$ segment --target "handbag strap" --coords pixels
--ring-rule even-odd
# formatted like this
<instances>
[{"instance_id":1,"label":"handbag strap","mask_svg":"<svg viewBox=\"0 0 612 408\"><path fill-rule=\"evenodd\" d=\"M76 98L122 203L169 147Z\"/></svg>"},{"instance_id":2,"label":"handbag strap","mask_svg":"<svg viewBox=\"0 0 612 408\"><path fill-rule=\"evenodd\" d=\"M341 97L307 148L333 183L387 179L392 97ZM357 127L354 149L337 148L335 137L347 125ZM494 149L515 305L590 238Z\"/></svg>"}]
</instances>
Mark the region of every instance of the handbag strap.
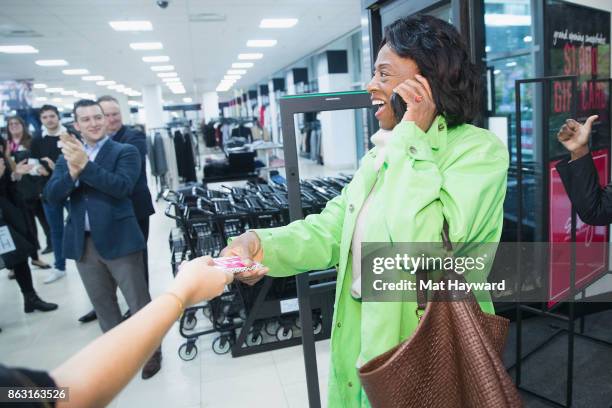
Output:
<instances>
[{"instance_id":1,"label":"handbag strap","mask_svg":"<svg viewBox=\"0 0 612 408\"><path fill-rule=\"evenodd\" d=\"M417 286L416 290L417 294L417 308L415 312L419 320L420 320L426 308L427 304L427 293L426 289L421 289L421 282L425 280L427 276L427 271L420 269L416 272ZM444 247L447 252L451 253L453 249L449 234L449 227L445 218L443 224L443 228L441 233L442 241Z\"/></svg>"}]
</instances>

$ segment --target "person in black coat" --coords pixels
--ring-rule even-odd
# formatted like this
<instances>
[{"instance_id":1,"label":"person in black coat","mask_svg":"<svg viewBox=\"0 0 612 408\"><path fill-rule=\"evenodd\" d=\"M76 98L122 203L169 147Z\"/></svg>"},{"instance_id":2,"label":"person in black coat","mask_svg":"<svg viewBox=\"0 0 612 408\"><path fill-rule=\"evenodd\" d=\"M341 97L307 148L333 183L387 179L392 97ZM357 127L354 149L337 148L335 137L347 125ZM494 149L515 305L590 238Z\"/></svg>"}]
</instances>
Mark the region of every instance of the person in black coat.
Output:
<instances>
[{"instance_id":1,"label":"person in black coat","mask_svg":"<svg viewBox=\"0 0 612 408\"><path fill-rule=\"evenodd\" d=\"M560 161L556 166L567 193L581 220L585 223L591 225L607 225L612 223L612 185L607 185L604 189L600 186L598 174L596 169L588 146L592 125L599 116L593 115L588 118L583 125L572 119L568 119L558 132L557 138L570 153L570 157Z\"/></svg>"},{"instance_id":2,"label":"person in black coat","mask_svg":"<svg viewBox=\"0 0 612 408\"><path fill-rule=\"evenodd\" d=\"M2 261L5 267L13 270L24 299L24 312L30 313L36 310L45 312L57 309L57 304L45 302L39 298L33 286L31 271L27 261L36 251L35 241L32 235L32 230L28 224L29 218L24 212L25 205L21 201L11 177L11 171L5 160L5 146L3 142L0 146L1 153L0 158L0 226L7 226L15 249L0 255Z\"/></svg>"}]
</instances>

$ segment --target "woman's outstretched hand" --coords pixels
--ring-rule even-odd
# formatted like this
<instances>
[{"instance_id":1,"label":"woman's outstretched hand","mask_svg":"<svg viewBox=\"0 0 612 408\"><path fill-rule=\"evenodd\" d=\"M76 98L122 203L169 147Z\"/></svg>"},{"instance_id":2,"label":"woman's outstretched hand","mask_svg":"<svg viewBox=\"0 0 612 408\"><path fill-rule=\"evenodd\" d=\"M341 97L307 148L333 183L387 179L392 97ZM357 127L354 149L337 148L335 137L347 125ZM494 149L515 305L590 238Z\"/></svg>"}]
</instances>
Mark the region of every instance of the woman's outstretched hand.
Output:
<instances>
[{"instance_id":1,"label":"woman's outstretched hand","mask_svg":"<svg viewBox=\"0 0 612 408\"><path fill-rule=\"evenodd\" d=\"M259 238L255 232L249 231L233 239L231 243L227 247L222 250L220 255L225 257L230 256L239 256L245 265L250 265L254 262L262 263L263 259L263 250ZM269 272L268 268L264 267L241 273L235 275L235 278L247 284L252 285L261 279Z\"/></svg>"},{"instance_id":2,"label":"woman's outstretched hand","mask_svg":"<svg viewBox=\"0 0 612 408\"><path fill-rule=\"evenodd\" d=\"M203 256L181 264L179 270L175 279L170 286L169 291L175 294L185 302L185 307L219 296L223 291L226 285L232 282L233 278L233 274L224 270L214 266L213 259L209 256Z\"/></svg>"},{"instance_id":3,"label":"woman's outstretched hand","mask_svg":"<svg viewBox=\"0 0 612 408\"><path fill-rule=\"evenodd\" d=\"M436 116L436 107L430 86L426 78L417 74L414 79L408 79L403 82L394 88L394 92L400 95L407 105L407 109L402 120L407 121L413 121L424 132L428 131Z\"/></svg>"}]
</instances>

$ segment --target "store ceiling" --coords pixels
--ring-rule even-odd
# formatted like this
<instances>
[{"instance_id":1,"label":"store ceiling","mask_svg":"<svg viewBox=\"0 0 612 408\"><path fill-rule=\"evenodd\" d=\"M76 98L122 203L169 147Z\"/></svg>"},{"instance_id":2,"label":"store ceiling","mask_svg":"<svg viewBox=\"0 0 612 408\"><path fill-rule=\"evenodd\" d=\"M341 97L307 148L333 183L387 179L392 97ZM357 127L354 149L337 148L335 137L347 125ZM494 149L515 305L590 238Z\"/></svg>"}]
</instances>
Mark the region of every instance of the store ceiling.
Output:
<instances>
[{"instance_id":1,"label":"store ceiling","mask_svg":"<svg viewBox=\"0 0 612 408\"><path fill-rule=\"evenodd\" d=\"M2 0L0 10L0 45L31 45L40 51L36 54L0 54L0 80L29 79L55 87L99 95L111 92L105 87L82 80L80 76L68 76L61 73L64 68L86 68L91 75L100 75L141 92L143 85L161 84L165 100L181 101L182 97L192 97L194 102L200 102L202 92L214 90L240 53L260 52L265 55L234 85L234 89L250 86L360 25L360 0L170 0L167 9L159 8L154 0ZM174 66L186 89L186 94L178 95L171 93L150 66L170 64ZM153 26L153 31L137 32L122 32L113 30L107 22L116 20L149 20ZM288 29L260 29L259 24L263 18L290 18L299 18L298 25ZM137 51L130 48L129 43L156 41L163 43L163 51ZM245 43L252 39L277 39L277 45L271 48L248 48ZM63 59L69 62L68 67L40 67L34 62L41 59ZM166 55L170 57L169 63L155 64L143 62L142 57L148 55ZM51 96L40 90L35 90L37 95ZM73 101L68 97L63 97L67 104ZM223 21L195 21L212 19Z\"/></svg>"}]
</instances>

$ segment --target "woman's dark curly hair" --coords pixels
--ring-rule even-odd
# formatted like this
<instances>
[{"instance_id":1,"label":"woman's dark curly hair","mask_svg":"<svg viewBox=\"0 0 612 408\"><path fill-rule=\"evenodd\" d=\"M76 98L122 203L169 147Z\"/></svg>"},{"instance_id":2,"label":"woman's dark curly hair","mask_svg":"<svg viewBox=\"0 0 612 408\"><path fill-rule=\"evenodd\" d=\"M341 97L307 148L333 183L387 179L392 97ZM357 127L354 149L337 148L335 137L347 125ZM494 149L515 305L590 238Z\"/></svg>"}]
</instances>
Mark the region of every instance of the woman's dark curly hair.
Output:
<instances>
[{"instance_id":1,"label":"woman's dark curly hair","mask_svg":"<svg viewBox=\"0 0 612 408\"><path fill-rule=\"evenodd\" d=\"M449 127L471 122L477 118L480 112L480 76L477 68L470 60L465 43L457 30L450 24L440 19L426 15L417 15L400 19L386 27L381 47L387 44L399 57L409 58L415 61L421 74L429 81L437 111L444 116Z\"/></svg>"}]
</instances>

